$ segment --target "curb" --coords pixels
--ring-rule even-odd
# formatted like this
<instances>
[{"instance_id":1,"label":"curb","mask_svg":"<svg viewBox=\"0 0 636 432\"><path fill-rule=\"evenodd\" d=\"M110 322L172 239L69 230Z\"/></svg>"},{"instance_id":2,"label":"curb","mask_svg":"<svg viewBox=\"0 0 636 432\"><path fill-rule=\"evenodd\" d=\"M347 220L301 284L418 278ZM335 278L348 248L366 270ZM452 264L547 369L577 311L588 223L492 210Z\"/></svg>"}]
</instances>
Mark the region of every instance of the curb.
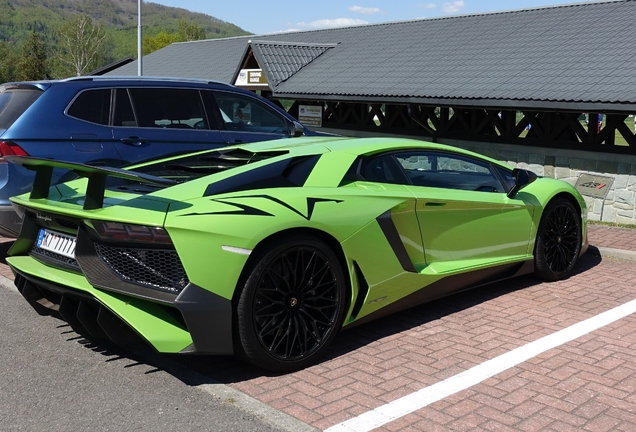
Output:
<instances>
[{"instance_id":1,"label":"curb","mask_svg":"<svg viewBox=\"0 0 636 432\"><path fill-rule=\"evenodd\" d=\"M620 249L604 247L598 247L589 245L588 253L594 253L603 258L611 258L624 260L631 261L636 261L636 251L633 251Z\"/></svg>"}]
</instances>

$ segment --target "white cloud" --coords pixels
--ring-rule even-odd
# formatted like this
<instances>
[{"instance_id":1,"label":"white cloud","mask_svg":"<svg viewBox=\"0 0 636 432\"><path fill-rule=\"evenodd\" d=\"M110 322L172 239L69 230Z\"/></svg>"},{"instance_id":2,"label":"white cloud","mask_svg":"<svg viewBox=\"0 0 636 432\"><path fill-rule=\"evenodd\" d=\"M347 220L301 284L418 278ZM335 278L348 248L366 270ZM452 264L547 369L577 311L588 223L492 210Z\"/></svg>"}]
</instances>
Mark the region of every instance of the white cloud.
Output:
<instances>
[{"instance_id":1,"label":"white cloud","mask_svg":"<svg viewBox=\"0 0 636 432\"><path fill-rule=\"evenodd\" d=\"M335 19L326 19L318 20L310 22L301 22L296 24L298 27L319 29L322 28L331 28L358 25L368 24L368 22L363 20L358 19L346 18L339 18Z\"/></svg>"},{"instance_id":2,"label":"white cloud","mask_svg":"<svg viewBox=\"0 0 636 432\"><path fill-rule=\"evenodd\" d=\"M437 5L432 3L428 3L428 4L419 5L419 7L426 9L433 9L437 7Z\"/></svg>"},{"instance_id":3,"label":"white cloud","mask_svg":"<svg viewBox=\"0 0 636 432\"><path fill-rule=\"evenodd\" d=\"M460 11L465 7L465 4L463 0L457 0L459 1L455 1L443 3L442 7L442 11L449 14L456 13Z\"/></svg>"},{"instance_id":4,"label":"white cloud","mask_svg":"<svg viewBox=\"0 0 636 432\"><path fill-rule=\"evenodd\" d=\"M299 28L287 28L289 29L282 30L278 30L265 33L263 34L285 33L288 32L298 32L303 30Z\"/></svg>"},{"instance_id":5,"label":"white cloud","mask_svg":"<svg viewBox=\"0 0 636 432\"><path fill-rule=\"evenodd\" d=\"M347 9L350 10L350 11L363 14L370 14L383 13L383 11L378 8L372 7L365 7L359 6L355 5L357 6L352 6Z\"/></svg>"}]
</instances>

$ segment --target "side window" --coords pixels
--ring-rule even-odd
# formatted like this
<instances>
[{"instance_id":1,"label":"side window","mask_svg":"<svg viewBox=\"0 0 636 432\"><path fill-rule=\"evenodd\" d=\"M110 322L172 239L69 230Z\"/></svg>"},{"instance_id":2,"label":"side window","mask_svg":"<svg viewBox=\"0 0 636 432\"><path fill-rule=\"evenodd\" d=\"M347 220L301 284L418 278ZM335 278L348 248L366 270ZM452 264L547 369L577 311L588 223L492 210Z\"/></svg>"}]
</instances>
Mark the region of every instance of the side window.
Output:
<instances>
[{"instance_id":1,"label":"side window","mask_svg":"<svg viewBox=\"0 0 636 432\"><path fill-rule=\"evenodd\" d=\"M113 126L136 127L137 124L132 107L128 91L120 88L116 90L115 99L115 109Z\"/></svg>"},{"instance_id":2,"label":"side window","mask_svg":"<svg viewBox=\"0 0 636 432\"><path fill-rule=\"evenodd\" d=\"M98 89L96 90L88 90L81 93L72 103L66 112L70 116L85 121L102 125L109 125L111 89Z\"/></svg>"},{"instance_id":3,"label":"side window","mask_svg":"<svg viewBox=\"0 0 636 432\"><path fill-rule=\"evenodd\" d=\"M495 168L501 179L504 184L506 192L510 191L514 185L515 181L514 176L513 178L512 172L501 167L496 166Z\"/></svg>"},{"instance_id":4,"label":"side window","mask_svg":"<svg viewBox=\"0 0 636 432\"><path fill-rule=\"evenodd\" d=\"M221 92L215 92L215 97L224 130L246 131L266 133L271 133L288 134L288 125L284 117L270 107L253 98L244 95Z\"/></svg>"},{"instance_id":5,"label":"side window","mask_svg":"<svg viewBox=\"0 0 636 432\"><path fill-rule=\"evenodd\" d=\"M400 168L396 163L392 155L382 155L371 159L363 164L362 174L365 180L375 182L395 184L402 184L406 185L410 184L408 180Z\"/></svg>"},{"instance_id":6,"label":"side window","mask_svg":"<svg viewBox=\"0 0 636 432\"><path fill-rule=\"evenodd\" d=\"M505 189L489 164L466 156L440 152L423 152L404 152L396 155L396 160L403 168L412 185L430 187L456 189L470 191L497 192L505 192Z\"/></svg>"},{"instance_id":7,"label":"side window","mask_svg":"<svg viewBox=\"0 0 636 432\"><path fill-rule=\"evenodd\" d=\"M198 90L190 89L144 88L129 88L129 93L138 127L188 129L209 129L207 118L204 111L202 101Z\"/></svg>"}]
</instances>

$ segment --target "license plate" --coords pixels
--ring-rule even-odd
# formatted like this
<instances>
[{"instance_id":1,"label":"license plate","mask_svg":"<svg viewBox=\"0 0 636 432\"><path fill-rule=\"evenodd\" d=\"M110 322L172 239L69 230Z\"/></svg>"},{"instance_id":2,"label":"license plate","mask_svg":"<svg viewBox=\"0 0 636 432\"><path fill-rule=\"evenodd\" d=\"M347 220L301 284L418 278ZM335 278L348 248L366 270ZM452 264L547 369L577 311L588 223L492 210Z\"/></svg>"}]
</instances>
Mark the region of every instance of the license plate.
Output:
<instances>
[{"instance_id":1,"label":"license plate","mask_svg":"<svg viewBox=\"0 0 636 432\"><path fill-rule=\"evenodd\" d=\"M75 258L76 237L74 236L45 229L40 229L36 244L39 248L71 258Z\"/></svg>"}]
</instances>

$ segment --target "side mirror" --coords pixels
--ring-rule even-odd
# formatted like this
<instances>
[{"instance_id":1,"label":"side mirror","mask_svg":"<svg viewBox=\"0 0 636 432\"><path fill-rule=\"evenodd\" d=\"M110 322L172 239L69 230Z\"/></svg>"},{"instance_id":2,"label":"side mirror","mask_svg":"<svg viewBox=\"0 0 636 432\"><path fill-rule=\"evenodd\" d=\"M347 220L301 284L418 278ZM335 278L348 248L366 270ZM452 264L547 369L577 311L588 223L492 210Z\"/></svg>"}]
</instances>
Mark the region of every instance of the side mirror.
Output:
<instances>
[{"instance_id":1,"label":"side mirror","mask_svg":"<svg viewBox=\"0 0 636 432\"><path fill-rule=\"evenodd\" d=\"M288 130L289 132L289 136L292 137L296 137L303 136L305 133L305 129L303 125L297 121L292 121L294 122L290 122Z\"/></svg>"},{"instance_id":2,"label":"side mirror","mask_svg":"<svg viewBox=\"0 0 636 432\"><path fill-rule=\"evenodd\" d=\"M524 187L533 182L537 179L537 175L533 172L528 170L523 169L515 168L512 173L515 181L513 186L511 190L507 193L507 197L511 199L515 198L518 192Z\"/></svg>"}]
</instances>

